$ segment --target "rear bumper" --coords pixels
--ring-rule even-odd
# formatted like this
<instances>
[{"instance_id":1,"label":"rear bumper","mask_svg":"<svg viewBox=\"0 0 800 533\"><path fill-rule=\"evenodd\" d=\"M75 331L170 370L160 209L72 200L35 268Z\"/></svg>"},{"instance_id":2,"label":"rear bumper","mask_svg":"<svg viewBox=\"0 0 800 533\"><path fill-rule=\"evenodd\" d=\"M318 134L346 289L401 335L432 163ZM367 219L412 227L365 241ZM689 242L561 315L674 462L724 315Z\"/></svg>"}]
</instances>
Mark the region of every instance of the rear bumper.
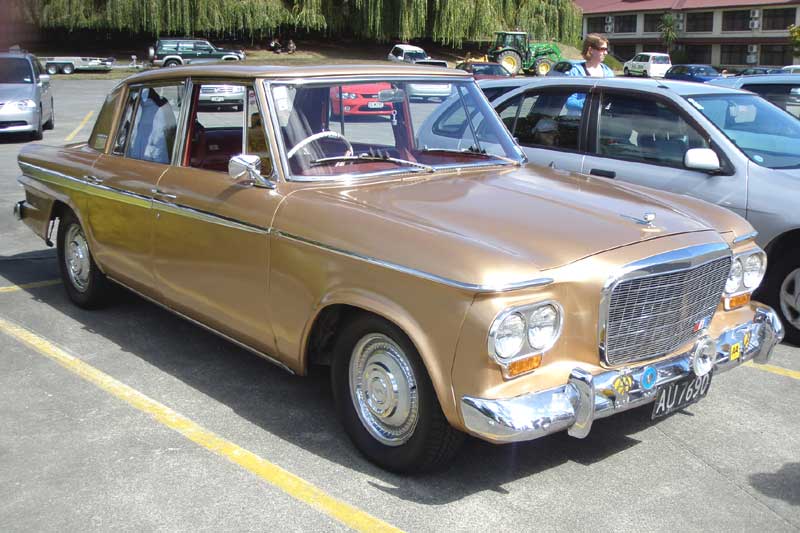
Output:
<instances>
[{"instance_id":1,"label":"rear bumper","mask_svg":"<svg viewBox=\"0 0 800 533\"><path fill-rule=\"evenodd\" d=\"M618 370L610 370L593 375L580 368L573 368L567 384L548 390L505 399L487 399L464 396L461 400L461 409L466 428L473 434L490 442L501 443L531 440L565 430L572 436L582 438L589 434L593 421L653 402L659 387L692 374L694 347L687 352L667 360ZM716 347L716 359L713 372L718 373L727 371L749 360L764 364L770 359L773 348L783 339L783 327L776 313L769 306L753 303L755 314L751 321L727 330L714 340ZM625 374L633 379L630 388L623 396L617 393L613 385L616 379ZM641 383L646 370L651 374L654 367L657 377L656 382L648 389ZM741 342L741 354L736 360L731 360L731 347ZM749 334L749 343L745 347L744 340Z\"/></svg>"}]
</instances>

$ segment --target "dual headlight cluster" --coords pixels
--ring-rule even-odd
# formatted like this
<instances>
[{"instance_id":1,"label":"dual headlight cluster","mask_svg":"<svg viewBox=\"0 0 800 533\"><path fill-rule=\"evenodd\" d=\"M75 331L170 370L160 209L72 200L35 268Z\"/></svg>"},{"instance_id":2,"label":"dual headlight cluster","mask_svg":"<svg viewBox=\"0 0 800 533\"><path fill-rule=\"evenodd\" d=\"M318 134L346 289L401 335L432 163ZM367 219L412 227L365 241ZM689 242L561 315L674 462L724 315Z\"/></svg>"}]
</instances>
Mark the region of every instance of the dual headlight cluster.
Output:
<instances>
[{"instance_id":1,"label":"dual headlight cluster","mask_svg":"<svg viewBox=\"0 0 800 533\"><path fill-rule=\"evenodd\" d=\"M21 100L12 102L8 102L5 104L9 107L13 106L17 107L19 110L24 111L37 108L38 106L34 100L30 99Z\"/></svg>"},{"instance_id":2,"label":"dual headlight cluster","mask_svg":"<svg viewBox=\"0 0 800 533\"><path fill-rule=\"evenodd\" d=\"M560 335L563 321L563 310L556 301L547 301L506 309L497 316L490 327L488 342L489 355L503 368L505 377L513 377L534 369L540 365L541 354L551 348Z\"/></svg>"},{"instance_id":3,"label":"dual headlight cluster","mask_svg":"<svg viewBox=\"0 0 800 533\"><path fill-rule=\"evenodd\" d=\"M724 298L725 308L729 310L743 305L749 301L749 295L759 286L766 272L767 260L766 255L761 249L754 251L750 251L734 256L729 274L724 287Z\"/></svg>"}]
</instances>

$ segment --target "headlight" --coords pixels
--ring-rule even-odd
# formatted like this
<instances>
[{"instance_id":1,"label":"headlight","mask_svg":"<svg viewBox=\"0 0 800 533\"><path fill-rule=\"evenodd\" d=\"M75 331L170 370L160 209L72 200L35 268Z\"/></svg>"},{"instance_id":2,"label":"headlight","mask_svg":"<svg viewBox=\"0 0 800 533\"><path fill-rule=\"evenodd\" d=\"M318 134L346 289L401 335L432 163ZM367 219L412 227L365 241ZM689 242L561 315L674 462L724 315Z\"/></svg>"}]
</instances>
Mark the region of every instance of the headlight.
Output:
<instances>
[{"instance_id":1,"label":"headlight","mask_svg":"<svg viewBox=\"0 0 800 533\"><path fill-rule=\"evenodd\" d=\"M36 103L36 102L31 99L24 99L26 100L17 101L16 103L17 107L21 110L26 110L36 108L38 107Z\"/></svg>"},{"instance_id":2,"label":"headlight","mask_svg":"<svg viewBox=\"0 0 800 533\"><path fill-rule=\"evenodd\" d=\"M729 275L724 287L725 293L730 294L738 292L741 287L743 279L743 267L740 259L734 257L731 267Z\"/></svg>"},{"instance_id":3,"label":"headlight","mask_svg":"<svg viewBox=\"0 0 800 533\"><path fill-rule=\"evenodd\" d=\"M509 359L519 353L525 340L525 322L521 314L513 313L507 316L500 321L494 333L494 351L497 356L502 359Z\"/></svg>"},{"instance_id":4,"label":"headlight","mask_svg":"<svg viewBox=\"0 0 800 533\"><path fill-rule=\"evenodd\" d=\"M536 308L529 314L527 333L527 338L531 348L535 351L540 352L552 346L558 334L560 319L560 314L554 305L548 304Z\"/></svg>"},{"instance_id":5,"label":"headlight","mask_svg":"<svg viewBox=\"0 0 800 533\"><path fill-rule=\"evenodd\" d=\"M748 256L742 261L743 269L743 284L748 289L755 289L759 285L763 278L766 270L766 255L762 252L758 252Z\"/></svg>"},{"instance_id":6,"label":"headlight","mask_svg":"<svg viewBox=\"0 0 800 533\"><path fill-rule=\"evenodd\" d=\"M508 378L532 371L541 364L543 354L554 345L561 332L563 311L560 305L553 300L534 304L513 307L505 310L496 317L489 330L489 356L502 367L504 376Z\"/></svg>"}]
</instances>

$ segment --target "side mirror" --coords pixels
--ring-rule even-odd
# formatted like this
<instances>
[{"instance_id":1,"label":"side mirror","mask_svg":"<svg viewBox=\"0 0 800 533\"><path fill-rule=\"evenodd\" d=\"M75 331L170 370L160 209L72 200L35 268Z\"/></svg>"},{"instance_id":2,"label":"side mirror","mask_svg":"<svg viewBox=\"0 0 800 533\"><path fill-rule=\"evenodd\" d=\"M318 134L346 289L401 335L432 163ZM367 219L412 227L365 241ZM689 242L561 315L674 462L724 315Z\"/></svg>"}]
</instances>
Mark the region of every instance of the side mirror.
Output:
<instances>
[{"instance_id":1,"label":"side mirror","mask_svg":"<svg viewBox=\"0 0 800 533\"><path fill-rule=\"evenodd\" d=\"M249 181L258 186L274 189L276 184L261 175L261 159L258 155L244 154L240 154L232 157L229 161L228 172L232 180L237 181L244 179Z\"/></svg>"},{"instance_id":2,"label":"side mirror","mask_svg":"<svg viewBox=\"0 0 800 533\"><path fill-rule=\"evenodd\" d=\"M51 79L50 75L45 74L41 74L40 77L40 81L43 83L49 83Z\"/></svg>"},{"instance_id":3,"label":"side mirror","mask_svg":"<svg viewBox=\"0 0 800 533\"><path fill-rule=\"evenodd\" d=\"M711 172L717 172L722 168L716 152L708 148L694 148L686 151L684 158L684 166L689 169Z\"/></svg>"}]
</instances>

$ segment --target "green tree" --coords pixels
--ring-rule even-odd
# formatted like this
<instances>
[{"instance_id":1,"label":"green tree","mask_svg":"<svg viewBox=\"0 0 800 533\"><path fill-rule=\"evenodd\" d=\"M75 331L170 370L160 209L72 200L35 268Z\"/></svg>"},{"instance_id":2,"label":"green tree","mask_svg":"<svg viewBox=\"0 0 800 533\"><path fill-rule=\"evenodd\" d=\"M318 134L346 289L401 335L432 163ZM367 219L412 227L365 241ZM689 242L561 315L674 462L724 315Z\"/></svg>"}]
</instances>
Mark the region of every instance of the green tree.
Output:
<instances>
[{"instance_id":1,"label":"green tree","mask_svg":"<svg viewBox=\"0 0 800 533\"><path fill-rule=\"evenodd\" d=\"M791 44L793 48L793 55L796 57L800 57L800 27L793 24L788 27L790 34L789 38Z\"/></svg>"},{"instance_id":2,"label":"green tree","mask_svg":"<svg viewBox=\"0 0 800 533\"><path fill-rule=\"evenodd\" d=\"M660 38L662 42L666 47L668 52L672 51L674 45L678 38L677 31L677 21L672 13L666 13L661 17L658 28L660 32Z\"/></svg>"}]
</instances>

